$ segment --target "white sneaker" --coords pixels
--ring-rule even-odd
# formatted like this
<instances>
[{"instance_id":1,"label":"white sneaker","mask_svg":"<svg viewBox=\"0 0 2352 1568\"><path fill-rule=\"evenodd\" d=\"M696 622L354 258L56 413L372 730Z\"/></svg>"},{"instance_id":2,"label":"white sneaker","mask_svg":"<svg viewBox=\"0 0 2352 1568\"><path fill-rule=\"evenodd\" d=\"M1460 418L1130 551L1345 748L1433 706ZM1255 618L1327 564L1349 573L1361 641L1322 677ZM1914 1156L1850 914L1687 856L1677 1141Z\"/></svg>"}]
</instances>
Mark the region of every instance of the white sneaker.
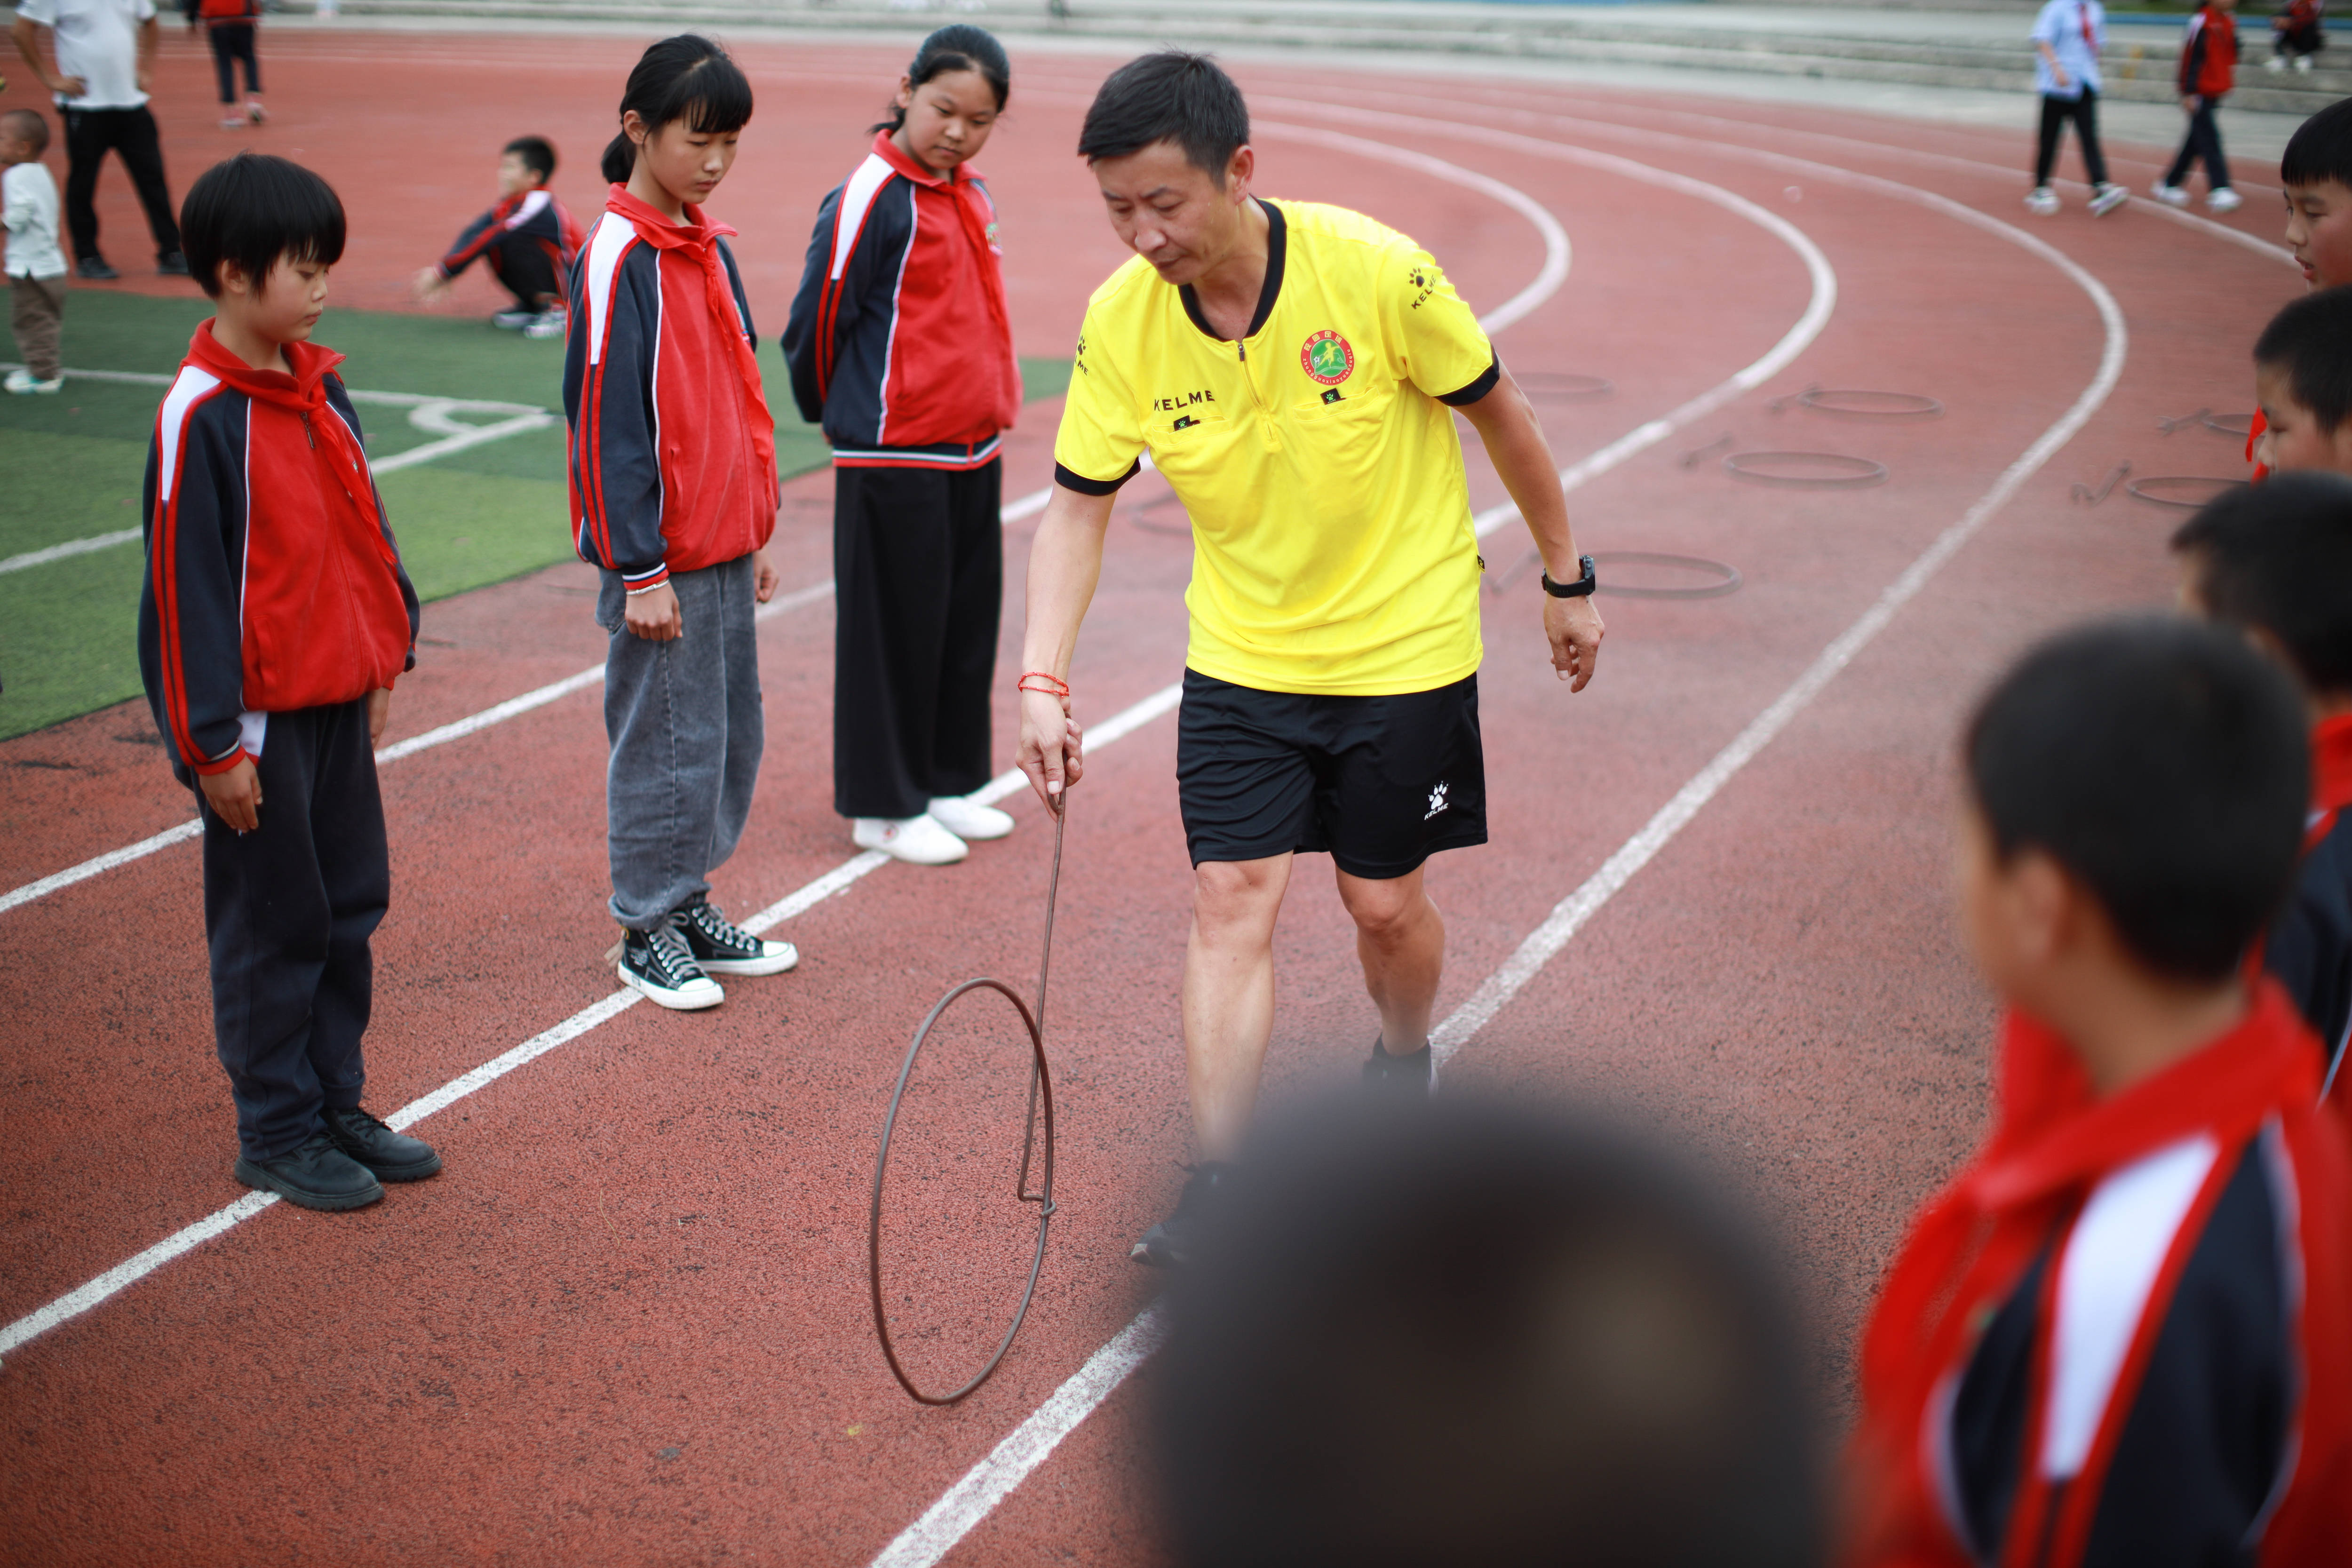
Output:
<instances>
[{"instance_id":1,"label":"white sneaker","mask_svg":"<svg viewBox=\"0 0 2352 1568\"><path fill-rule=\"evenodd\" d=\"M2227 214L2239 208L2242 204L2242 199L2232 188L2223 187L2210 192L2206 201L2209 211L2218 214Z\"/></svg>"},{"instance_id":2,"label":"white sneaker","mask_svg":"<svg viewBox=\"0 0 2352 1568\"><path fill-rule=\"evenodd\" d=\"M224 116L219 122L221 128L225 130L244 130L250 122L241 115Z\"/></svg>"},{"instance_id":3,"label":"white sneaker","mask_svg":"<svg viewBox=\"0 0 2352 1568\"><path fill-rule=\"evenodd\" d=\"M2189 193L2182 188L2167 184L2160 180L2150 186L2150 194L2162 204L2177 208L2188 206L2190 200Z\"/></svg>"},{"instance_id":4,"label":"white sneaker","mask_svg":"<svg viewBox=\"0 0 2352 1568\"><path fill-rule=\"evenodd\" d=\"M926 815L901 820L860 818L854 821L853 840L860 848L879 851L901 860L919 865L946 865L962 861L970 852L967 844L930 816Z\"/></svg>"},{"instance_id":5,"label":"white sneaker","mask_svg":"<svg viewBox=\"0 0 2352 1568\"><path fill-rule=\"evenodd\" d=\"M257 126L265 122L268 118L267 110L259 99L250 99L246 107L246 115L250 123Z\"/></svg>"},{"instance_id":6,"label":"white sneaker","mask_svg":"<svg viewBox=\"0 0 2352 1568\"><path fill-rule=\"evenodd\" d=\"M2038 216L2053 216L2061 210L2061 200L2048 185L2036 188L2024 198L2024 204L2028 211Z\"/></svg>"},{"instance_id":7,"label":"white sneaker","mask_svg":"<svg viewBox=\"0 0 2352 1568\"><path fill-rule=\"evenodd\" d=\"M542 312L533 310L518 308L496 311L490 319L492 326L502 330L521 331L540 318Z\"/></svg>"},{"instance_id":8,"label":"white sneaker","mask_svg":"<svg viewBox=\"0 0 2352 1568\"><path fill-rule=\"evenodd\" d=\"M2313 58L2307 54L2294 58L2294 68L2298 73L2309 73L2313 68Z\"/></svg>"},{"instance_id":9,"label":"white sneaker","mask_svg":"<svg viewBox=\"0 0 2352 1568\"><path fill-rule=\"evenodd\" d=\"M2124 205L2128 200L2129 192L2120 184L2105 184L2096 187L2089 207L2094 216L2104 216Z\"/></svg>"},{"instance_id":10,"label":"white sneaker","mask_svg":"<svg viewBox=\"0 0 2352 1568\"><path fill-rule=\"evenodd\" d=\"M2263 69L2273 72L2284 71L2287 67L2287 61L2285 57L2274 54L2263 62Z\"/></svg>"},{"instance_id":11,"label":"white sneaker","mask_svg":"<svg viewBox=\"0 0 2352 1568\"><path fill-rule=\"evenodd\" d=\"M940 797L929 801L929 816L953 835L966 841L986 841L1004 838L1014 829L1014 818L1003 811L961 797Z\"/></svg>"},{"instance_id":12,"label":"white sneaker","mask_svg":"<svg viewBox=\"0 0 2352 1568\"><path fill-rule=\"evenodd\" d=\"M5 381L5 388L7 393L20 395L53 395L61 391L63 384L62 375L44 381L35 378L28 370L20 369L9 373Z\"/></svg>"},{"instance_id":13,"label":"white sneaker","mask_svg":"<svg viewBox=\"0 0 2352 1568\"><path fill-rule=\"evenodd\" d=\"M567 314L565 309L556 308L538 314L522 327L525 338L539 340L560 338L566 334Z\"/></svg>"}]
</instances>

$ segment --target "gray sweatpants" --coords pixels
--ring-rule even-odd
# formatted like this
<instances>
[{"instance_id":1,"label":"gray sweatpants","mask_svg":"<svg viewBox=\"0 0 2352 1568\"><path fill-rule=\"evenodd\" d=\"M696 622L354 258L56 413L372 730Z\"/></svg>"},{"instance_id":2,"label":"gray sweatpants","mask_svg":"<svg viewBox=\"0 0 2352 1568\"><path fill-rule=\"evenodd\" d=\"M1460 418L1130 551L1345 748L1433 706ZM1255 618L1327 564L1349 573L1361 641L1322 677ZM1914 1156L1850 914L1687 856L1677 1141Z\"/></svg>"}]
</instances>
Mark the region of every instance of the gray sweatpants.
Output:
<instances>
[{"instance_id":1,"label":"gray sweatpants","mask_svg":"<svg viewBox=\"0 0 2352 1568\"><path fill-rule=\"evenodd\" d=\"M610 634L605 679L605 720L611 748L607 784L611 912L625 929L654 930L672 911L709 893L708 874L734 853L746 822L763 747L763 719L757 661L753 563L749 555L714 566L669 577L680 605L683 635L667 642L638 638L625 625L625 595L617 573L604 572L597 605L597 623Z\"/></svg>"}]
</instances>

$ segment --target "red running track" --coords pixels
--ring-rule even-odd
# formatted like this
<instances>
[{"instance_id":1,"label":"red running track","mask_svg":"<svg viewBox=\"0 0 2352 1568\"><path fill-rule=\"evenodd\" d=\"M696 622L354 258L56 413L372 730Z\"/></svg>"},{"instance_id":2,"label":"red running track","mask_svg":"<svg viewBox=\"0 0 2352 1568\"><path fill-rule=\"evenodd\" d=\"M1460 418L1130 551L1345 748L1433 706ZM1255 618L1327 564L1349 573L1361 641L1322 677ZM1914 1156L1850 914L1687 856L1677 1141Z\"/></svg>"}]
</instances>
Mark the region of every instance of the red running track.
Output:
<instances>
[{"instance_id":1,"label":"red running track","mask_svg":"<svg viewBox=\"0 0 2352 1568\"><path fill-rule=\"evenodd\" d=\"M1149 1301L1125 1246L1171 1198L1187 1150L1173 1002L1188 899L1165 717L1099 751L1070 823L1052 1037L1063 1116L1060 1215L1032 1322L994 1383L954 1411L912 1407L873 1350L863 1301L865 1186L884 1102L909 1028L949 981L1033 964L1048 835L1030 805L1016 837L945 871L888 866L786 922L805 963L693 1018L632 1007L423 1121L448 1172L350 1217L270 1208L6 1352L0 1557L59 1562L874 1560ZM1321 120L1360 147L1263 138L1268 190L1358 205L1433 243L1471 300L1489 310L1538 275L1544 250L1521 212L1386 151L1444 160L1516 187L1559 218L1575 246L1566 287L1497 339L1517 372L1606 375L1613 397L1542 405L1563 463L1591 454L1756 363L1804 316L1820 283L1784 236L1672 180L1566 161L1507 135L1627 157L1742 197L1801 229L1835 270L1836 309L1800 357L1760 386L1592 479L1573 497L1586 549L1681 552L1736 564L1742 590L1708 601L1606 600L1612 630L1597 684L1572 701L1548 675L1531 584L1489 601L1484 692L1496 844L1433 866L1453 938L1442 1013L1463 1002L2062 419L2124 345L2078 279L1998 229L1774 154L1909 184L2019 225L2015 138L1810 111L1257 66L1241 72L1264 121ZM1448 1070L1465 1080L1626 1101L1716 1162L1776 1223L1811 1300L1832 1387L1875 1274L1911 1205L1963 1154L1980 1123L1989 1005L1953 942L1944 892L1950 737L1970 695L2027 637L2087 612L2163 601L2169 512L2117 494L2090 509L2066 494L2129 458L2137 473L2240 473L2229 441L2158 417L2250 404L2245 348L2295 277L2241 242L2134 210L2032 226L2113 295L2128 343L2120 379L2081 430L1464 1046ZM26 1316L236 1199L227 1094L211 1057L194 853L180 846L0 915L0 970L9 982L0 1322ZM586 691L385 768L397 892L381 937L372 1104L404 1105L607 996L597 705ZM526 124L558 136L574 203L631 48L620 41L273 34L272 146L299 147L352 198L354 243L338 284L376 303L477 198L467 171ZM916 1359L940 1376L983 1348L1024 1264L1026 1212L1008 1203L1023 1083L1010 1033L975 1017L912 1106L893 1198L893 1303ZM817 195L849 166L897 53L764 45L742 50L765 102L719 210L742 230L756 316L780 322ZM1055 353L1118 252L1068 146L1100 63L1060 56L1020 67L1017 106L984 159L1004 203L1017 333L1026 353ZM1138 1415L1150 1373L1119 1387L990 1513L947 1518L898 1560L1158 1562ZM184 817L133 704L0 746L7 820L0 888L17 886ZM830 605L822 599L767 624L761 657L772 738L750 837L718 889L739 915L774 902L853 853L828 805ZM397 740L593 664L584 568L562 567L432 607L425 662L394 702ZM1187 551L1140 486L1124 508L1074 679L1096 722L1164 687L1181 669ZM1272 1094L1299 1093L1350 1072L1373 1027L1338 902L1307 861L1282 930ZM1676 458L1726 431L1741 448L1834 448L1886 463L1889 483L1856 491L1767 489ZM1768 406L1807 383L1921 392L1948 405L1939 420L1865 422ZM825 478L793 484L779 537L788 587L828 575ZM164 67L169 153L184 175L210 144L197 59L176 45ZM1010 447L1008 496L1045 483L1054 408L1038 407ZM2184 269L2221 308L2179 310ZM1501 495L1473 453L1478 504Z\"/></svg>"}]
</instances>

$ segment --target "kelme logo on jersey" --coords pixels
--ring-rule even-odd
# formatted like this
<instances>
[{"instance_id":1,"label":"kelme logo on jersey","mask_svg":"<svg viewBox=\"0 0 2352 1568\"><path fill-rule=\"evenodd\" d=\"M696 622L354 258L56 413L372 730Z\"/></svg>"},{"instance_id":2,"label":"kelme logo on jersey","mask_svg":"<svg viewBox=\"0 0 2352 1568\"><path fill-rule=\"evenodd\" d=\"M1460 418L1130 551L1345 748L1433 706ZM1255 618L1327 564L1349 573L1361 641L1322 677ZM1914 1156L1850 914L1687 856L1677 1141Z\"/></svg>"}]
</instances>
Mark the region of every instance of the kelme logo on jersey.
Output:
<instances>
[{"instance_id":1,"label":"kelme logo on jersey","mask_svg":"<svg viewBox=\"0 0 2352 1568\"><path fill-rule=\"evenodd\" d=\"M1335 385L1346 380L1352 373L1354 363L1352 349L1347 340L1335 331L1326 330L1312 334L1304 343L1300 356L1303 368L1311 379L1323 385Z\"/></svg>"}]
</instances>

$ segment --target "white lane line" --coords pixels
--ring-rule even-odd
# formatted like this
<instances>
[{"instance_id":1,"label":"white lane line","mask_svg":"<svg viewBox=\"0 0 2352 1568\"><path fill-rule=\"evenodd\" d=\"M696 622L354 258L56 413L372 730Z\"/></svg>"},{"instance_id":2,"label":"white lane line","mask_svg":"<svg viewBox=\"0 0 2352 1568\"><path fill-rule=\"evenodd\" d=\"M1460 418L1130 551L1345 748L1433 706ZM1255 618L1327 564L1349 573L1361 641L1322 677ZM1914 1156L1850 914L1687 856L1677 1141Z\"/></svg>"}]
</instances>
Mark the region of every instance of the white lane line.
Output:
<instances>
[{"instance_id":1,"label":"white lane line","mask_svg":"<svg viewBox=\"0 0 2352 1568\"><path fill-rule=\"evenodd\" d=\"M2118 384L2129 343L2121 308L2096 278L2036 237L1937 195L1865 175L1813 165L1924 205L2014 243L2057 268L2089 296L2104 325L2105 343L2097 372L2075 402L2000 475L1992 488L1941 534L1789 687L1540 924L1497 970L1432 1032L1433 1057L1439 1064L1451 1058L1507 1004L1581 928L1834 679L2018 489L2086 424ZM1157 1307L1149 1308L1047 1402L876 1558L875 1568L932 1568L1109 1395L1157 1347ZM1436 121L1422 121L1429 128L1479 140L1507 141L1521 153L1559 145ZM1381 122L1394 126L1399 117L1381 114ZM1559 147L1559 155L1588 151Z\"/></svg>"},{"instance_id":2,"label":"white lane line","mask_svg":"<svg viewBox=\"0 0 2352 1568\"><path fill-rule=\"evenodd\" d=\"M142 530L136 527L68 542L0 560L0 574L7 574L136 541L141 537Z\"/></svg>"},{"instance_id":3,"label":"white lane line","mask_svg":"<svg viewBox=\"0 0 2352 1568\"><path fill-rule=\"evenodd\" d=\"M379 765L447 743L546 705L602 680L604 666L601 664L381 750L375 755ZM0 914L201 835L201 819L193 819L127 847L103 854L0 894ZM831 579L783 596L761 608L756 618L766 619L812 604L833 594L834 583ZM1016 521L1042 510L1051 489L1021 497L1003 509L1006 522Z\"/></svg>"},{"instance_id":4,"label":"white lane line","mask_svg":"<svg viewBox=\"0 0 2352 1568\"><path fill-rule=\"evenodd\" d=\"M932 1568L1055 1449L1159 1346L1163 1331L1155 1307L1147 1310L1088 1360L1052 1397L951 1487L874 1560L873 1568ZM1752 222L1790 247L1807 268L1811 290L1806 310L1767 354L1674 411L1643 425L1560 472L1562 489L1570 493L1691 422L1756 386L1790 363L1820 335L1834 310L1838 289L1834 269L1811 238L1777 215L1722 187L1603 153L1529 141L1529 144L1571 155L1570 161L1712 203ZM1515 506L1507 505L1478 514L1475 523L1482 538L1517 514ZM1335 138L1332 144L1360 151L1361 142ZM1458 1009L1439 1032L1462 1016Z\"/></svg>"},{"instance_id":5,"label":"white lane line","mask_svg":"<svg viewBox=\"0 0 2352 1568\"><path fill-rule=\"evenodd\" d=\"M251 1194L205 1216L82 1285L0 1329L0 1356L100 1304L164 1265L278 1203L276 1194ZM644 1000L638 992L620 989L393 1112L384 1121L403 1131L554 1049L593 1030ZM757 935L838 894L889 861L887 856L868 851L851 858L741 923ZM1171 684L1090 729L1087 747L1091 755L1177 707L1181 684ZM974 798L992 803L1025 787L1025 778L1015 769L993 778Z\"/></svg>"}]
</instances>

